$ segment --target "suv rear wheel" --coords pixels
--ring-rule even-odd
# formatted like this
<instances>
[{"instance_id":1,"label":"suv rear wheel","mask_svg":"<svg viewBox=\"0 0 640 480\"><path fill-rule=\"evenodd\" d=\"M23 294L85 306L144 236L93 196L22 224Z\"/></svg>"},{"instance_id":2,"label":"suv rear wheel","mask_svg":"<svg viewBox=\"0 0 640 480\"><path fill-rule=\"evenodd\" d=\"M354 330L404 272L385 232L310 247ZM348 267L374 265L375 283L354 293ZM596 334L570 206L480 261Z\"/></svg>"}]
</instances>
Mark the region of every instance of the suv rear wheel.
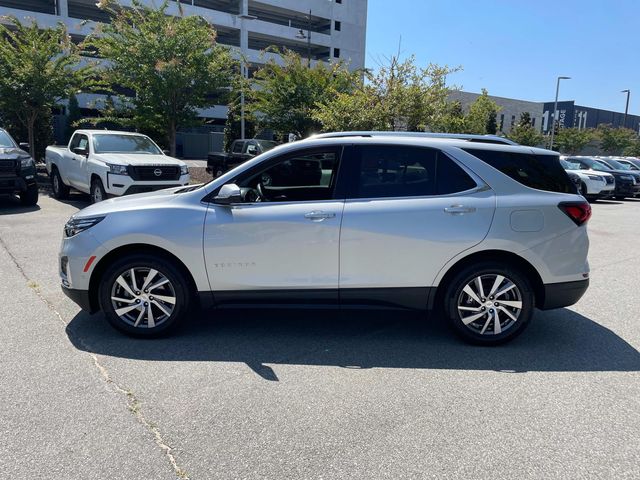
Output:
<instances>
[{"instance_id":1,"label":"suv rear wheel","mask_svg":"<svg viewBox=\"0 0 640 480\"><path fill-rule=\"evenodd\" d=\"M188 283L184 275L174 263L164 258L148 255L128 255L118 260L105 271L99 287L99 298L101 307L111 325L117 329L132 336L147 337L159 336L173 329L183 320L190 308L190 299Z\"/></svg>"},{"instance_id":2,"label":"suv rear wheel","mask_svg":"<svg viewBox=\"0 0 640 480\"><path fill-rule=\"evenodd\" d=\"M511 340L521 333L530 322L535 304L533 290L527 278L518 269L496 262L483 262L465 268L455 276L449 284L445 296L445 312L451 324L457 333L468 342L483 345L497 345Z\"/></svg>"}]
</instances>

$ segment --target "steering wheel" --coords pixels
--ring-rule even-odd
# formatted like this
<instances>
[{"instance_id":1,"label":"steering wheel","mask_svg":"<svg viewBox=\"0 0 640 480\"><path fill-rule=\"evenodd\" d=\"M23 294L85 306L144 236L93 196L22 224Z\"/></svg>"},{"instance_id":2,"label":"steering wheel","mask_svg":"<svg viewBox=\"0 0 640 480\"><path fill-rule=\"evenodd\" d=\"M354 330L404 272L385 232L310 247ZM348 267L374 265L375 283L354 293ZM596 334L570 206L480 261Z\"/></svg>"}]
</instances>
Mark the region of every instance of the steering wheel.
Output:
<instances>
[{"instance_id":1,"label":"steering wheel","mask_svg":"<svg viewBox=\"0 0 640 480\"><path fill-rule=\"evenodd\" d=\"M258 182L256 186L256 187L258 194L259 200L256 201L265 201L268 199L267 198L263 190L263 187L262 182Z\"/></svg>"}]
</instances>

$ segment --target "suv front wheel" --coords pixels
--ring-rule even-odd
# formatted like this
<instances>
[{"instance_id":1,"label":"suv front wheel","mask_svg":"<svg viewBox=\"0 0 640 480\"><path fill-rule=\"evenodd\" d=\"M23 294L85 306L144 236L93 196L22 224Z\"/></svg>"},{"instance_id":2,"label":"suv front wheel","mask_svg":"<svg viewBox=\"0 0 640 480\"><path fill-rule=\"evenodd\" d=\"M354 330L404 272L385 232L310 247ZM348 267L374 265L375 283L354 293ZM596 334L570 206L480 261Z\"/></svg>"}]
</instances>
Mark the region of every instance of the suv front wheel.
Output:
<instances>
[{"instance_id":1,"label":"suv front wheel","mask_svg":"<svg viewBox=\"0 0 640 480\"><path fill-rule=\"evenodd\" d=\"M99 288L100 305L110 324L120 331L133 336L146 337L158 336L172 330L183 320L190 307L190 299L188 283L184 275L171 261L161 257L131 254L120 259L108 267L102 278Z\"/></svg>"},{"instance_id":2,"label":"suv front wheel","mask_svg":"<svg viewBox=\"0 0 640 480\"><path fill-rule=\"evenodd\" d=\"M445 296L445 312L451 324L457 333L468 342L483 345L497 345L511 340L524 331L531 320L535 303L532 287L526 277L519 270L504 264L489 262L483 262L465 268L455 276L449 284Z\"/></svg>"}]
</instances>

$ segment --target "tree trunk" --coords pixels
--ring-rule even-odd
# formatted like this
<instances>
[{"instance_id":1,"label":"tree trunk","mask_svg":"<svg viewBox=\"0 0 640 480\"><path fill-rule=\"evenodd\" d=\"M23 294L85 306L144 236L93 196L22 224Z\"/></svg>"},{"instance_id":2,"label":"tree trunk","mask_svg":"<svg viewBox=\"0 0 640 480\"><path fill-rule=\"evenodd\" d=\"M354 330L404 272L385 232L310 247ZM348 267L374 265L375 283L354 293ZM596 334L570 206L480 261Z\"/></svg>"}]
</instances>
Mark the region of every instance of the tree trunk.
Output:
<instances>
[{"instance_id":1,"label":"tree trunk","mask_svg":"<svg viewBox=\"0 0 640 480\"><path fill-rule=\"evenodd\" d=\"M170 155L175 158L176 152L176 127L175 120L171 120L170 125L169 139Z\"/></svg>"},{"instance_id":2,"label":"tree trunk","mask_svg":"<svg viewBox=\"0 0 640 480\"><path fill-rule=\"evenodd\" d=\"M37 161L35 153L36 153L35 138L35 122L37 117L35 114L31 114L28 119L27 130L28 128L28 139L30 154L34 161Z\"/></svg>"}]
</instances>

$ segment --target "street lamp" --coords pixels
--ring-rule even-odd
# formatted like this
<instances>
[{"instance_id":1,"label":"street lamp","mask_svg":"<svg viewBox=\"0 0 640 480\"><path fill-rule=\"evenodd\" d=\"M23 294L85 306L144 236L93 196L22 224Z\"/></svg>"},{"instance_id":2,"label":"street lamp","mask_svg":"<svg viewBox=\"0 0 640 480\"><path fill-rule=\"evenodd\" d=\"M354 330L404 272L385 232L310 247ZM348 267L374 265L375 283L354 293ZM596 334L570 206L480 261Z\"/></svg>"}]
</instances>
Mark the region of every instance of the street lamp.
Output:
<instances>
[{"instance_id":1,"label":"street lamp","mask_svg":"<svg viewBox=\"0 0 640 480\"><path fill-rule=\"evenodd\" d=\"M572 77L560 76L557 79L556 93L555 97L554 108L552 114L552 123L551 130L550 145L549 149L551 150L553 149L554 135L555 131L556 115L559 91L560 80L570 79Z\"/></svg>"},{"instance_id":2,"label":"street lamp","mask_svg":"<svg viewBox=\"0 0 640 480\"><path fill-rule=\"evenodd\" d=\"M299 29L298 33L296 34L296 38L302 40L307 39L307 65L310 69L311 63L311 31L310 33L311 19L312 12L310 9L307 19L307 32L305 36L303 29Z\"/></svg>"},{"instance_id":3,"label":"street lamp","mask_svg":"<svg viewBox=\"0 0 640 480\"><path fill-rule=\"evenodd\" d=\"M237 16L241 21L241 74L243 81L242 80L240 99L241 106L240 131L240 137L243 141L245 138L245 96L244 91L245 85L245 81L248 77L248 73L246 65L246 50L245 45L248 49L248 37L245 43L243 36L245 35L244 20L254 20L258 18L253 15L249 15L247 11L243 13Z\"/></svg>"},{"instance_id":4,"label":"street lamp","mask_svg":"<svg viewBox=\"0 0 640 480\"><path fill-rule=\"evenodd\" d=\"M626 90L622 90L621 93L625 93L627 94L625 111L623 119L623 128L626 128L626 123L628 111L630 95L630 90L628 89L624 89Z\"/></svg>"}]
</instances>

